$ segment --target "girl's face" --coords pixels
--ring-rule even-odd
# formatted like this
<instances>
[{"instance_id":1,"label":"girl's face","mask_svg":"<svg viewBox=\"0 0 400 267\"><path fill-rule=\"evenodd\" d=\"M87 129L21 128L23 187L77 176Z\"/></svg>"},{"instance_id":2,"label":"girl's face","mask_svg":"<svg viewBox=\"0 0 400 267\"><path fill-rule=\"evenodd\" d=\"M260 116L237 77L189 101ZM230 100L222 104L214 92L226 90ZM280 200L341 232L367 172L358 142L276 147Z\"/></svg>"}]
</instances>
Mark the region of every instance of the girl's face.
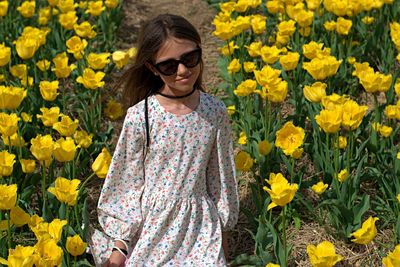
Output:
<instances>
[{"instance_id":1,"label":"girl's face","mask_svg":"<svg viewBox=\"0 0 400 267\"><path fill-rule=\"evenodd\" d=\"M164 93L172 92L177 95L182 95L191 91L200 73L200 63L190 68L190 66L195 64L196 60L196 55L201 56L200 50L196 43L185 39L178 39L174 37L169 37L156 54L153 60L153 66L151 66L151 70L160 76L165 85L161 90ZM179 62L175 73L171 75L165 75L155 68L154 65L164 65L165 61L170 60L183 60L189 67ZM164 64L158 64L162 62Z\"/></svg>"}]
</instances>

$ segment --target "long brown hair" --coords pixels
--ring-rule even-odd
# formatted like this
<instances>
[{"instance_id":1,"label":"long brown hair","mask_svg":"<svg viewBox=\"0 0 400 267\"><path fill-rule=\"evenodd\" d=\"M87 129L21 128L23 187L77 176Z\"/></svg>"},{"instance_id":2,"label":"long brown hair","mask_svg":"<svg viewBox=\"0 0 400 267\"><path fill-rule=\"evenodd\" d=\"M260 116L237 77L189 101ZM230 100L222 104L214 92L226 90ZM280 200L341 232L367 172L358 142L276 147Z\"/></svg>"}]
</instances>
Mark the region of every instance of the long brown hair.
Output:
<instances>
[{"instance_id":1,"label":"long brown hair","mask_svg":"<svg viewBox=\"0 0 400 267\"><path fill-rule=\"evenodd\" d=\"M156 75L144 65L146 62L150 62L161 47L169 37L174 37L180 39L185 39L195 42L200 48L201 42L201 38L198 32L191 23L181 16L169 14L162 14L144 23L139 33L138 40L137 54L133 64L123 75L120 84L125 83L123 91L123 98L127 107L132 106L144 99L145 97L158 91L164 84L160 77ZM200 74L194 85L195 88L203 90L202 84L203 62L201 59L200 64Z\"/></svg>"}]
</instances>

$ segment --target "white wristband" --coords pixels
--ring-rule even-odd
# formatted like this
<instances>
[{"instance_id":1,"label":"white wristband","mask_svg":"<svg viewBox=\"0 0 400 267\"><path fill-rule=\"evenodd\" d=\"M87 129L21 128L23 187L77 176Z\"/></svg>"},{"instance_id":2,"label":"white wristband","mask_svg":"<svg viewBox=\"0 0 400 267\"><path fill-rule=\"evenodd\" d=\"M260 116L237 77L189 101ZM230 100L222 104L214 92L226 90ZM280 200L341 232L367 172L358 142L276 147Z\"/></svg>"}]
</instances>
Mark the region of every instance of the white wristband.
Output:
<instances>
[{"instance_id":1,"label":"white wristband","mask_svg":"<svg viewBox=\"0 0 400 267\"><path fill-rule=\"evenodd\" d=\"M126 250L129 251L129 247L126 241L122 239L115 239L115 241L119 241L124 244Z\"/></svg>"}]
</instances>

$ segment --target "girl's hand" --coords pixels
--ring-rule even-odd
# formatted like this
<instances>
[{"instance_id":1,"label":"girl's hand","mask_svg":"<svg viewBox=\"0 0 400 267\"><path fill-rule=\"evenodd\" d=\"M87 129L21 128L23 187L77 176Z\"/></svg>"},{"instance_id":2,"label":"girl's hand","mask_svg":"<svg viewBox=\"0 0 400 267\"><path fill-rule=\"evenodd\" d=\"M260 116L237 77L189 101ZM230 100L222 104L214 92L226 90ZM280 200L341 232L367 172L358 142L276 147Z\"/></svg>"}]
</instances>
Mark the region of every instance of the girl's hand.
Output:
<instances>
[{"instance_id":1,"label":"girl's hand","mask_svg":"<svg viewBox=\"0 0 400 267\"><path fill-rule=\"evenodd\" d=\"M117 251L113 251L110 256L110 257L104 265L103 267L120 267L124 266L125 260L126 260L124 256L119 252Z\"/></svg>"}]
</instances>

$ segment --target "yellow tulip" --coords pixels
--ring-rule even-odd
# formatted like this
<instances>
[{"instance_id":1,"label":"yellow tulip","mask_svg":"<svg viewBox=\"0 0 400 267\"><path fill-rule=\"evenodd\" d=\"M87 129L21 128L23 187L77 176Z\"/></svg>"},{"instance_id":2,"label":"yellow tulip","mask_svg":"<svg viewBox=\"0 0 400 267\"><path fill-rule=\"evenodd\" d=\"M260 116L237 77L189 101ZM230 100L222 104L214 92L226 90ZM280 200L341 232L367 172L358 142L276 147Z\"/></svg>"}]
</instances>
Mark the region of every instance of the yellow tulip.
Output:
<instances>
[{"instance_id":1,"label":"yellow tulip","mask_svg":"<svg viewBox=\"0 0 400 267\"><path fill-rule=\"evenodd\" d=\"M45 60L41 60L36 63L36 65L40 70L44 72L45 71L49 69L50 68L50 64L51 64L48 60L44 59Z\"/></svg>"},{"instance_id":2,"label":"yellow tulip","mask_svg":"<svg viewBox=\"0 0 400 267\"><path fill-rule=\"evenodd\" d=\"M0 85L0 109L17 109L20 105L21 103L27 95L27 91L22 88L18 87L10 86L4 86Z\"/></svg>"},{"instance_id":3,"label":"yellow tulip","mask_svg":"<svg viewBox=\"0 0 400 267\"><path fill-rule=\"evenodd\" d=\"M375 19L374 17L366 16L364 17L363 17L361 21L365 24L368 25L372 24L375 20Z\"/></svg>"},{"instance_id":4,"label":"yellow tulip","mask_svg":"<svg viewBox=\"0 0 400 267\"><path fill-rule=\"evenodd\" d=\"M237 73L241 68L241 64L239 60L240 59L234 58L229 64L227 68L228 73L231 74Z\"/></svg>"},{"instance_id":5,"label":"yellow tulip","mask_svg":"<svg viewBox=\"0 0 400 267\"><path fill-rule=\"evenodd\" d=\"M74 64L68 65L68 58L66 54L66 52L64 52L57 55L53 58L53 62L55 66L56 67L52 68L52 71L54 71L57 78L66 78L70 76L71 71L75 69L76 67Z\"/></svg>"},{"instance_id":6,"label":"yellow tulip","mask_svg":"<svg viewBox=\"0 0 400 267\"><path fill-rule=\"evenodd\" d=\"M21 119L15 113L9 114L8 114L1 112L0 115L0 133L4 136L9 137L7 136L11 136L17 132L18 128L18 121Z\"/></svg>"},{"instance_id":7,"label":"yellow tulip","mask_svg":"<svg viewBox=\"0 0 400 267\"><path fill-rule=\"evenodd\" d=\"M47 7L43 8L42 7L39 11L38 23L41 25L47 25L52 16L52 10L50 6Z\"/></svg>"},{"instance_id":8,"label":"yellow tulip","mask_svg":"<svg viewBox=\"0 0 400 267\"><path fill-rule=\"evenodd\" d=\"M114 53L113 51L112 58L113 62L115 63L118 69L122 69L127 63L128 65L129 59L129 54L127 52L121 51L115 51Z\"/></svg>"},{"instance_id":9,"label":"yellow tulip","mask_svg":"<svg viewBox=\"0 0 400 267\"><path fill-rule=\"evenodd\" d=\"M250 73L254 71L255 69L256 71L256 64L253 62L244 62L243 65L244 71L248 73Z\"/></svg>"},{"instance_id":10,"label":"yellow tulip","mask_svg":"<svg viewBox=\"0 0 400 267\"><path fill-rule=\"evenodd\" d=\"M320 195L325 192L329 185L327 184L325 184L321 181L317 182L319 183L313 185L311 188L316 194Z\"/></svg>"},{"instance_id":11,"label":"yellow tulip","mask_svg":"<svg viewBox=\"0 0 400 267\"><path fill-rule=\"evenodd\" d=\"M88 1L88 6L86 12L84 13L88 13L92 15L93 16L99 16L105 9L105 7L103 5L103 1L90 1L89 3Z\"/></svg>"},{"instance_id":12,"label":"yellow tulip","mask_svg":"<svg viewBox=\"0 0 400 267\"><path fill-rule=\"evenodd\" d=\"M291 184L282 176L284 175L276 176L276 175L272 173L272 175L275 175L275 179L272 178L270 173L270 180L268 180L269 185L270 183L270 188L266 187L262 188L267 192L268 192L271 198L271 203L268 205L267 210L269 210L277 206L281 206L282 207L286 205L292 201L298 189L298 185L296 184ZM280 178L278 180L278 177L282 177Z\"/></svg>"},{"instance_id":13,"label":"yellow tulip","mask_svg":"<svg viewBox=\"0 0 400 267\"><path fill-rule=\"evenodd\" d=\"M269 140L263 140L259 142L258 143L258 150L261 155L265 156L269 154L271 152L272 148L273 145L269 142L267 141Z\"/></svg>"},{"instance_id":14,"label":"yellow tulip","mask_svg":"<svg viewBox=\"0 0 400 267\"><path fill-rule=\"evenodd\" d=\"M36 2L34 1L25 1L20 5L22 6L17 7L17 9L23 17L28 18L32 17L35 13Z\"/></svg>"},{"instance_id":15,"label":"yellow tulip","mask_svg":"<svg viewBox=\"0 0 400 267\"><path fill-rule=\"evenodd\" d=\"M5 145L16 147L22 147L26 145L24 138L16 133L9 137L3 136L2 135L2 139ZM11 140L11 144L10 142Z\"/></svg>"},{"instance_id":16,"label":"yellow tulip","mask_svg":"<svg viewBox=\"0 0 400 267\"><path fill-rule=\"evenodd\" d=\"M82 59L83 55L84 55L84 51L88 43L87 42L85 39L81 39L81 38L77 36L74 36L72 37L66 41L67 51L68 52L73 54L75 59L78 59L76 60Z\"/></svg>"},{"instance_id":17,"label":"yellow tulip","mask_svg":"<svg viewBox=\"0 0 400 267\"><path fill-rule=\"evenodd\" d=\"M51 237L51 238L57 242L61 240L63 227L68 224L67 220L54 219L51 223L48 224L48 232Z\"/></svg>"},{"instance_id":18,"label":"yellow tulip","mask_svg":"<svg viewBox=\"0 0 400 267\"><path fill-rule=\"evenodd\" d=\"M47 191L54 195L55 195L58 200L70 206L74 206L76 204L78 196L78 187L80 184L80 180L76 179L70 180L63 177L57 177L54 184L54 187L49 187Z\"/></svg>"},{"instance_id":19,"label":"yellow tulip","mask_svg":"<svg viewBox=\"0 0 400 267\"><path fill-rule=\"evenodd\" d=\"M109 57L112 54L108 53L101 53L97 54L95 53L91 53L87 56L87 60L89 65L92 69L97 70L104 69L105 66L110 62Z\"/></svg>"},{"instance_id":20,"label":"yellow tulip","mask_svg":"<svg viewBox=\"0 0 400 267\"><path fill-rule=\"evenodd\" d=\"M83 86L87 89L95 90L95 89L103 87L105 83L105 82L101 80L105 77L105 73L100 71L99 72L95 72L91 69L86 67L83 73L83 74L76 79L77 82L83 84Z\"/></svg>"},{"instance_id":21,"label":"yellow tulip","mask_svg":"<svg viewBox=\"0 0 400 267\"><path fill-rule=\"evenodd\" d=\"M87 243L83 242L83 241L79 235L75 235L72 237L67 237L66 248L69 253L73 256L75 257L81 255L85 252L87 245Z\"/></svg>"},{"instance_id":22,"label":"yellow tulip","mask_svg":"<svg viewBox=\"0 0 400 267\"><path fill-rule=\"evenodd\" d=\"M332 267L336 265L336 263L340 262L343 258L341 255L336 254L335 248L333 244L331 242L327 241L323 241L316 246L312 245L312 244L307 246L307 253L309 257L312 266L315 267Z\"/></svg>"},{"instance_id":23,"label":"yellow tulip","mask_svg":"<svg viewBox=\"0 0 400 267\"><path fill-rule=\"evenodd\" d=\"M229 105L231 106L227 106L227 111L228 115L232 116L232 115L236 113L236 109L235 105Z\"/></svg>"},{"instance_id":24,"label":"yellow tulip","mask_svg":"<svg viewBox=\"0 0 400 267\"><path fill-rule=\"evenodd\" d=\"M338 141L336 144L337 147L341 149L345 149L347 146L347 138L344 136L339 136Z\"/></svg>"},{"instance_id":25,"label":"yellow tulip","mask_svg":"<svg viewBox=\"0 0 400 267\"><path fill-rule=\"evenodd\" d=\"M36 164L35 160L29 159L20 159L20 161L22 169L23 172L29 174L27 173L32 173L34 172L36 168Z\"/></svg>"},{"instance_id":26,"label":"yellow tulip","mask_svg":"<svg viewBox=\"0 0 400 267\"><path fill-rule=\"evenodd\" d=\"M74 30L77 35L83 38L87 38L91 39L95 37L96 36L96 32L94 30L94 26L93 26L87 21L85 21L80 24L74 24Z\"/></svg>"},{"instance_id":27,"label":"yellow tulip","mask_svg":"<svg viewBox=\"0 0 400 267\"><path fill-rule=\"evenodd\" d=\"M352 21L350 20L345 19L341 17L340 16L337 20L336 26L336 30L338 34L343 35L348 35L350 30L352 26Z\"/></svg>"},{"instance_id":28,"label":"yellow tulip","mask_svg":"<svg viewBox=\"0 0 400 267\"><path fill-rule=\"evenodd\" d=\"M261 96L263 99L267 98L269 102L278 103L282 103L286 98L288 91L288 82L279 78L277 81L280 81L276 84L271 84L269 87L268 85L262 88L263 92L262 94L261 92ZM260 92L256 90L256 93Z\"/></svg>"},{"instance_id":29,"label":"yellow tulip","mask_svg":"<svg viewBox=\"0 0 400 267\"><path fill-rule=\"evenodd\" d=\"M119 0L105 0L105 4L107 8L112 9L117 7L119 3Z\"/></svg>"},{"instance_id":30,"label":"yellow tulip","mask_svg":"<svg viewBox=\"0 0 400 267\"><path fill-rule=\"evenodd\" d=\"M72 11L74 11L77 5L74 2L74 0L49 0L53 3L50 5L54 6L57 5L57 6L60 10L62 13L66 13Z\"/></svg>"},{"instance_id":31,"label":"yellow tulip","mask_svg":"<svg viewBox=\"0 0 400 267\"><path fill-rule=\"evenodd\" d=\"M311 43L305 44L304 44L302 48L303 54L305 57L311 60L318 57L321 53L322 51L323 43L317 43L314 41L309 42Z\"/></svg>"},{"instance_id":32,"label":"yellow tulip","mask_svg":"<svg viewBox=\"0 0 400 267\"><path fill-rule=\"evenodd\" d=\"M387 256L382 259L382 264L386 267L396 267L400 266L400 243L398 246L397 244L394 250L389 252Z\"/></svg>"},{"instance_id":33,"label":"yellow tulip","mask_svg":"<svg viewBox=\"0 0 400 267\"><path fill-rule=\"evenodd\" d=\"M354 65L356 62L356 58L354 57L349 57L348 56L347 61L350 65Z\"/></svg>"},{"instance_id":34,"label":"yellow tulip","mask_svg":"<svg viewBox=\"0 0 400 267\"><path fill-rule=\"evenodd\" d=\"M354 130L358 128L362 121L368 109L368 106L361 106L357 104L358 103L352 100L349 100L344 103L342 111L342 125L345 129L350 130Z\"/></svg>"},{"instance_id":35,"label":"yellow tulip","mask_svg":"<svg viewBox=\"0 0 400 267\"><path fill-rule=\"evenodd\" d=\"M247 49L247 51L251 57L255 57L260 56L260 54L262 46L262 42L251 42L249 46L245 46Z\"/></svg>"},{"instance_id":36,"label":"yellow tulip","mask_svg":"<svg viewBox=\"0 0 400 267\"><path fill-rule=\"evenodd\" d=\"M29 113L22 112L21 115L23 121L26 122L32 122L32 115L28 114Z\"/></svg>"},{"instance_id":37,"label":"yellow tulip","mask_svg":"<svg viewBox=\"0 0 400 267\"><path fill-rule=\"evenodd\" d=\"M11 48L4 45L4 43L1 43L0 46L0 67L7 65L10 61L11 57ZM1 9L1 1L0 3L0 11Z\"/></svg>"},{"instance_id":38,"label":"yellow tulip","mask_svg":"<svg viewBox=\"0 0 400 267\"><path fill-rule=\"evenodd\" d=\"M13 154L11 154L7 151L1 151L0 154L0 176L8 176L12 174L13 170L13 166L16 161L15 160L15 155Z\"/></svg>"},{"instance_id":39,"label":"yellow tulip","mask_svg":"<svg viewBox=\"0 0 400 267\"><path fill-rule=\"evenodd\" d=\"M344 103L345 103L350 99L345 95L343 95L341 96L337 94L333 93L333 94L326 96L322 97L321 102L323 107L328 110L332 110L341 109Z\"/></svg>"},{"instance_id":40,"label":"yellow tulip","mask_svg":"<svg viewBox=\"0 0 400 267\"><path fill-rule=\"evenodd\" d=\"M6 13L7 15L9 5L8 0L3 0L5 1L0 1L0 17L2 17L6 16Z\"/></svg>"},{"instance_id":41,"label":"yellow tulip","mask_svg":"<svg viewBox=\"0 0 400 267\"><path fill-rule=\"evenodd\" d=\"M20 227L26 224L30 221L30 215L23 210L23 209L18 206L14 206L16 207L11 208L10 217L12 223L18 227Z\"/></svg>"},{"instance_id":42,"label":"yellow tulip","mask_svg":"<svg viewBox=\"0 0 400 267\"><path fill-rule=\"evenodd\" d=\"M49 238L50 239L40 239L35 245L35 249L36 251L39 255L39 262L36 264L39 266L61 266L63 251L58 245L57 247L57 243L58 242L53 239Z\"/></svg>"},{"instance_id":43,"label":"yellow tulip","mask_svg":"<svg viewBox=\"0 0 400 267\"><path fill-rule=\"evenodd\" d=\"M350 240L355 243L360 244L366 245L372 241L375 237L377 233L377 228L376 230L375 222L380 219L379 218L370 216L367 220L362 223L362 227L351 234L354 238L354 239Z\"/></svg>"},{"instance_id":44,"label":"yellow tulip","mask_svg":"<svg viewBox=\"0 0 400 267\"><path fill-rule=\"evenodd\" d=\"M41 95L44 100L49 101L54 101L59 93L57 92L59 85L59 81L57 80L53 81L41 81L39 85Z\"/></svg>"},{"instance_id":45,"label":"yellow tulip","mask_svg":"<svg viewBox=\"0 0 400 267\"><path fill-rule=\"evenodd\" d=\"M282 128L276 132L276 139L275 143L276 147L281 148L285 155L292 156L295 151L303 144L305 135L304 129L303 128L294 126L293 122L289 121L290 122L286 122Z\"/></svg>"},{"instance_id":46,"label":"yellow tulip","mask_svg":"<svg viewBox=\"0 0 400 267\"><path fill-rule=\"evenodd\" d=\"M34 266L35 262L35 248L30 246L25 246L17 245L14 249L10 249L9 252L7 261L1 258L0 259L0 263L6 265L10 267L23 267Z\"/></svg>"},{"instance_id":47,"label":"yellow tulip","mask_svg":"<svg viewBox=\"0 0 400 267\"><path fill-rule=\"evenodd\" d=\"M266 27L266 17L261 15L252 15L251 20L251 25L252 31L256 34L261 34L265 31Z\"/></svg>"},{"instance_id":48,"label":"yellow tulip","mask_svg":"<svg viewBox=\"0 0 400 267\"><path fill-rule=\"evenodd\" d=\"M60 108L56 106L57 107L52 107L49 109L44 107L39 109L43 113L41 114L37 114L37 118L42 120L43 125L48 126L46 127L51 127L57 122L60 115Z\"/></svg>"},{"instance_id":49,"label":"yellow tulip","mask_svg":"<svg viewBox=\"0 0 400 267\"><path fill-rule=\"evenodd\" d=\"M238 170L245 172L249 171L252 167L254 163L254 161L248 153L244 151L240 151L235 157L235 165Z\"/></svg>"},{"instance_id":50,"label":"yellow tulip","mask_svg":"<svg viewBox=\"0 0 400 267\"><path fill-rule=\"evenodd\" d=\"M51 135L47 135L43 136L39 134L34 138L31 139L31 145L30 150L34 157L41 162L51 160L54 148L54 142Z\"/></svg>"},{"instance_id":51,"label":"yellow tulip","mask_svg":"<svg viewBox=\"0 0 400 267\"><path fill-rule=\"evenodd\" d=\"M78 130L74 133L73 137L75 141L75 143L84 148L88 148L92 143L93 134L89 134L85 131L84 130L80 131Z\"/></svg>"},{"instance_id":52,"label":"yellow tulip","mask_svg":"<svg viewBox=\"0 0 400 267\"><path fill-rule=\"evenodd\" d=\"M380 135L386 138L390 136L393 131L393 128L389 126L383 125L382 124L379 128L379 131Z\"/></svg>"},{"instance_id":53,"label":"yellow tulip","mask_svg":"<svg viewBox=\"0 0 400 267\"><path fill-rule=\"evenodd\" d=\"M348 169L344 169L340 171L337 175L337 179L341 182L343 183L347 178L348 178L349 174L347 170Z\"/></svg>"},{"instance_id":54,"label":"yellow tulip","mask_svg":"<svg viewBox=\"0 0 400 267\"><path fill-rule=\"evenodd\" d=\"M281 56L279 60L282 67L287 71L294 70L297 66L300 56L297 52L291 52L286 55Z\"/></svg>"},{"instance_id":55,"label":"yellow tulip","mask_svg":"<svg viewBox=\"0 0 400 267\"><path fill-rule=\"evenodd\" d=\"M293 20L290 19L286 21L282 21L277 25L278 31L278 33L283 36L289 36L289 37L293 35L296 30L296 25L295 27L296 22Z\"/></svg>"},{"instance_id":56,"label":"yellow tulip","mask_svg":"<svg viewBox=\"0 0 400 267\"><path fill-rule=\"evenodd\" d=\"M117 102L116 101L111 99L111 100L108 101L104 110L104 114L109 118L112 120L116 120L120 118L124 113L122 104Z\"/></svg>"},{"instance_id":57,"label":"yellow tulip","mask_svg":"<svg viewBox=\"0 0 400 267\"><path fill-rule=\"evenodd\" d=\"M221 53L222 55L227 56L228 56L233 54L235 50L239 48L239 46L238 46L233 42L235 41L230 41L228 44L218 49Z\"/></svg>"},{"instance_id":58,"label":"yellow tulip","mask_svg":"<svg viewBox=\"0 0 400 267\"><path fill-rule=\"evenodd\" d=\"M265 65L260 71L256 70L254 72L255 77L257 81L257 83L264 87L269 86L269 87L276 86L278 85L281 80L279 76L281 72L282 71L273 68L268 65Z\"/></svg>"},{"instance_id":59,"label":"yellow tulip","mask_svg":"<svg viewBox=\"0 0 400 267\"><path fill-rule=\"evenodd\" d=\"M255 89L256 89L257 83L256 81L251 79L247 79L239 84L235 90L233 90L234 94L240 97L243 96L247 96L253 93L254 93Z\"/></svg>"},{"instance_id":60,"label":"yellow tulip","mask_svg":"<svg viewBox=\"0 0 400 267\"><path fill-rule=\"evenodd\" d=\"M108 172L109 167L111 163L112 158L110 154L106 148L103 148L102 151L97 157L91 166L93 171L94 171L99 178L105 178Z\"/></svg>"},{"instance_id":61,"label":"yellow tulip","mask_svg":"<svg viewBox=\"0 0 400 267\"><path fill-rule=\"evenodd\" d=\"M303 69L304 69L316 80L323 80L327 78L328 77L335 75L338 70L339 67L342 62L342 60L337 60L335 57L331 56L327 56L323 57L320 57L314 58L309 62L304 62L303 65Z\"/></svg>"},{"instance_id":62,"label":"yellow tulip","mask_svg":"<svg viewBox=\"0 0 400 267\"><path fill-rule=\"evenodd\" d=\"M263 46L261 49L260 54L262 59L264 63L271 64L273 64L279 59L281 51L282 50L275 46Z\"/></svg>"},{"instance_id":63,"label":"yellow tulip","mask_svg":"<svg viewBox=\"0 0 400 267\"><path fill-rule=\"evenodd\" d=\"M309 86L305 86L303 89L303 93L305 98L309 101L315 103L320 103L323 97L326 96L326 89L327 85L324 83L320 82L316 82Z\"/></svg>"},{"instance_id":64,"label":"yellow tulip","mask_svg":"<svg viewBox=\"0 0 400 267\"><path fill-rule=\"evenodd\" d=\"M269 263L264 267L280 267L280 265L279 264Z\"/></svg>"},{"instance_id":65,"label":"yellow tulip","mask_svg":"<svg viewBox=\"0 0 400 267\"><path fill-rule=\"evenodd\" d=\"M400 97L400 79L398 79L400 78L396 79L396 82L394 86L394 89L397 96ZM0 54L1 56L1 51ZM1 62L0 65L1 67Z\"/></svg>"},{"instance_id":66,"label":"yellow tulip","mask_svg":"<svg viewBox=\"0 0 400 267\"><path fill-rule=\"evenodd\" d=\"M17 195L17 185L15 184L10 185L0 184L0 210L9 210L15 206L16 205Z\"/></svg>"},{"instance_id":67,"label":"yellow tulip","mask_svg":"<svg viewBox=\"0 0 400 267\"><path fill-rule=\"evenodd\" d=\"M37 214L35 214L30 217L30 221L28 223L29 227L32 228L33 228L40 224L40 223L44 222L44 220L41 216L40 218Z\"/></svg>"},{"instance_id":68,"label":"yellow tulip","mask_svg":"<svg viewBox=\"0 0 400 267\"><path fill-rule=\"evenodd\" d=\"M241 131L243 132L240 132L238 140L238 144L243 145L245 145L247 142L247 137L245 133L246 132Z\"/></svg>"},{"instance_id":69,"label":"yellow tulip","mask_svg":"<svg viewBox=\"0 0 400 267\"><path fill-rule=\"evenodd\" d=\"M59 22L63 28L67 30L71 30L74 29L74 26L78 20L78 18L76 14L76 11L68 11L70 12L60 14L59 17Z\"/></svg>"},{"instance_id":70,"label":"yellow tulip","mask_svg":"<svg viewBox=\"0 0 400 267\"><path fill-rule=\"evenodd\" d=\"M65 115L61 115L61 121L53 124L53 129L55 130L63 136L67 136L68 137L72 136L75 132L79 124L79 122L76 118L73 122L72 120L69 116Z\"/></svg>"},{"instance_id":71,"label":"yellow tulip","mask_svg":"<svg viewBox=\"0 0 400 267\"><path fill-rule=\"evenodd\" d=\"M312 25L314 16L314 12L310 10L307 11L307 10L302 9L299 13L295 15L295 19L301 28L308 28Z\"/></svg>"},{"instance_id":72,"label":"yellow tulip","mask_svg":"<svg viewBox=\"0 0 400 267\"><path fill-rule=\"evenodd\" d=\"M340 109L334 110L327 110L325 109L320 112L320 114L315 116L315 119L317 123L322 129L324 132L329 133L335 133L339 131L342 121L342 112Z\"/></svg>"},{"instance_id":73,"label":"yellow tulip","mask_svg":"<svg viewBox=\"0 0 400 267\"><path fill-rule=\"evenodd\" d=\"M40 45L39 40L38 38L34 38L22 36L16 40L15 44L17 53L20 58L24 60L32 58L38 49Z\"/></svg>"},{"instance_id":74,"label":"yellow tulip","mask_svg":"<svg viewBox=\"0 0 400 267\"><path fill-rule=\"evenodd\" d=\"M54 149L53 153L57 161L62 162L66 162L71 161L75 158L75 154L77 149L77 147L74 142L74 140L70 137L65 138L67 139L62 138L58 139L55 143L54 145Z\"/></svg>"}]
</instances>

